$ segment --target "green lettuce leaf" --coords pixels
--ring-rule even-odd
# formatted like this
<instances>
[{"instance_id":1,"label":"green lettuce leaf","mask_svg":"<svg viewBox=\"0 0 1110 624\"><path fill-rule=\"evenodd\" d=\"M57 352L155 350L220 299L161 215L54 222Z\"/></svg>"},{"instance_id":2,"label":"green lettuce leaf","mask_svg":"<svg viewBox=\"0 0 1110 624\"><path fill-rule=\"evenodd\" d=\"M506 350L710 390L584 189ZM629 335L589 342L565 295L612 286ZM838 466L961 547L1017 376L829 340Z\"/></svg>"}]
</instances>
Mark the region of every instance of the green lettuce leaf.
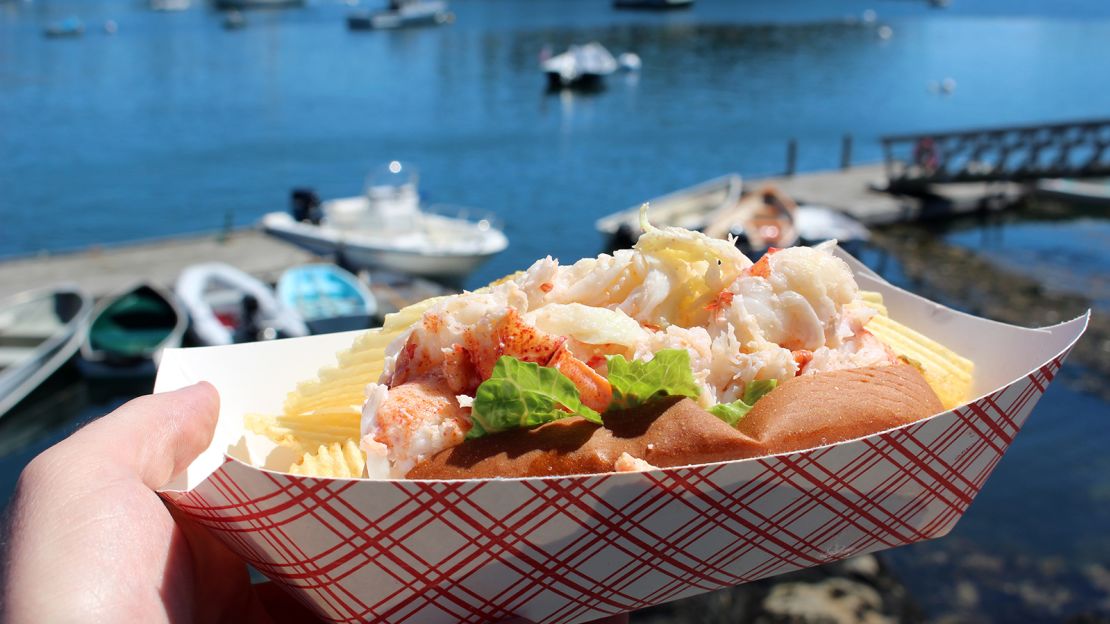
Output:
<instances>
[{"instance_id":1,"label":"green lettuce leaf","mask_svg":"<svg viewBox=\"0 0 1110 624\"><path fill-rule=\"evenodd\" d=\"M531 427L574 415L580 416L599 425L602 421L598 413L581 403L579 393L573 382L556 369L521 361L509 356L502 356L496 362L491 376L478 387L474 399L471 413L472 427L467 434L468 439L476 438L486 434L516 428Z\"/></svg>"},{"instance_id":2,"label":"green lettuce leaf","mask_svg":"<svg viewBox=\"0 0 1110 624\"><path fill-rule=\"evenodd\" d=\"M628 361L622 356L611 356L607 357L608 373L608 380L612 387L613 398L609 409L626 409L649 402L654 399L665 396L684 396L694 398L700 395L700 388L696 382L691 369L689 353L682 349L668 349L657 352L651 361Z\"/></svg>"},{"instance_id":3,"label":"green lettuce leaf","mask_svg":"<svg viewBox=\"0 0 1110 624\"><path fill-rule=\"evenodd\" d=\"M756 380L749 383L746 388L742 398L731 403L714 405L708 411L735 428L739 422L754 406L759 399L777 387L779 381L772 379L770 380Z\"/></svg>"}]
</instances>

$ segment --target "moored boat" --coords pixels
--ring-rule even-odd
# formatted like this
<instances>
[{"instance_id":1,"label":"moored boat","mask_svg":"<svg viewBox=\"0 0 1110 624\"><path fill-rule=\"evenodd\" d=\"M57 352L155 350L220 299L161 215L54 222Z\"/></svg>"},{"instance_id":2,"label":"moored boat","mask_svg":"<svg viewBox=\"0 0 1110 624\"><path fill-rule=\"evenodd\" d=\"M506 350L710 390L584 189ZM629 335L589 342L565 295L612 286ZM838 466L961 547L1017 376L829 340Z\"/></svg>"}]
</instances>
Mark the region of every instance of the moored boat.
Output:
<instances>
[{"instance_id":1,"label":"moored boat","mask_svg":"<svg viewBox=\"0 0 1110 624\"><path fill-rule=\"evenodd\" d=\"M149 0L149 6L151 10L161 12L174 12L187 10L191 4L191 0Z\"/></svg>"},{"instance_id":2,"label":"moored boat","mask_svg":"<svg viewBox=\"0 0 1110 624\"><path fill-rule=\"evenodd\" d=\"M1110 179L1091 179L1087 180L1075 179L1043 179L1035 182L1035 194L1040 196L1093 205L1110 205Z\"/></svg>"},{"instance_id":3,"label":"moored boat","mask_svg":"<svg viewBox=\"0 0 1110 624\"><path fill-rule=\"evenodd\" d=\"M234 10L257 9L282 8L287 8L304 6L305 0L214 0L215 8L219 10Z\"/></svg>"},{"instance_id":4,"label":"moored boat","mask_svg":"<svg viewBox=\"0 0 1110 624\"><path fill-rule=\"evenodd\" d=\"M541 69L547 77L549 89L556 90L568 88L590 89L600 87L604 78L617 70L619 66L617 61L609 51L597 41L581 45L573 45L565 52L541 61Z\"/></svg>"},{"instance_id":5,"label":"moored boat","mask_svg":"<svg viewBox=\"0 0 1110 624\"><path fill-rule=\"evenodd\" d=\"M756 258L771 248L781 248L795 245L801 242L794 223L798 207L794 201L779 189L771 185L765 185L755 192L745 196L731 208L717 211L703 229L704 233L715 238L735 237L737 246L749 257Z\"/></svg>"},{"instance_id":6,"label":"moored boat","mask_svg":"<svg viewBox=\"0 0 1110 624\"><path fill-rule=\"evenodd\" d=\"M729 174L649 200L648 219L654 225L675 225L704 232L715 237L736 236L739 247L750 255L759 255L769 246L780 247L795 244L812 244L834 239L849 246L866 241L870 234L863 224L847 215L823 206L797 204L781 190L767 185L755 193L743 195L740 175ZM638 205L597 219L595 228L607 238L606 246L611 249L628 247L636 242L640 234L639 209Z\"/></svg>"},{"instance_id":7,"label":"moored boat","mask_svg":"<svg viewBox=\"0 0 1110 624\"><path fill-rule=\"evenodd\" d=\"M0 416L2 416L70 359L77 351L92 309L92 300L75 286L59 286L21 293L0 302Z\"/></svg>"},{"instance_id":8,"label":"moored boat","mask_svg":"<svg viewBox=\"0 0 1110 624\"><path fill-rule=\"evenodd\" d=\"M650 200L647 215L649 222L658 225L677 226L693 230L703 229L716 212L733 206L739 201L742 191L742 178L733 172ZM640 204L598 219L595 223L596 229L608 238L607 246L611 248L625 248L635 243L641 231L639 217Z\"/></svg>"},{"instance_id":9,"label":"moored boat","mask_svg":"<svg viewBox=\"0 0 1110 624\"><path fill-rule=\"evenodd\" d=\"M71 16L59 21L49 24L44 31L44 35L49 38L61 38L78 37L84 34L85 30L84 24L78 17Z\"/></svg>"},{"instance_id":10,"label":"moored boat","mask_svg":"<svg viewBox=\"0 0 1110 624\"><path fill-rule=\"evenodd\" d=\"M201 345L219 345L308 335L308 328L297 313L281 304L270 287L249 275L229 265L221 263L205 263L190 266L183 271L175 286L175 293L189 314L191 332Z\"/></svg>"},{"instance_id":11,"label":"moored boat","mask_svg":"<svg viewBox=\"0 0 1110 624\"><path fill-rule=\"evenodd\" d=\"M354 269L380 269L439 280L448 283L458 283L484 262L507 247L508 241L491 215L457 207L422 207L417 189L418 177L411 166L394 161L370 176L365 195L326 201L317 208L302 206L304 190L299 190L294 203L295 218L286 213L274 212L263 216L262 225L267 233L322 255L334 254L341 265Z\"/></svg>"},{"instance_id":12,"label":"moored boat","mask_svg":"<svg viewBox=\"0 0 1110 624\"><path fill-rule=\"evenodd\" d=\"M163 349L180 346L188 324L188 316L172 294L157 286L146 283L140 283L100 302L94 310L91 322L80 349L81 357L78 364L84 375L97 378L153 375L157 361Z\"/></svg>"},{"instance_id":13,"label":"moored boat","mask_svg":"<svg viewBox=\"0 0 1110 624\"><path fill-rule=\"evenodd\" d=\"M614 8L623 9L665 10L690 8L695 0L614 0L613 4Z\"/></svg>"},{"instance_id":14,"label":"moored boat","mask_svg":"<svg viewBox=\"0 0 1110 624\"><path fill-rule=\"evenodd\" d=\"M378 312L378 302L369 289L358 277L339 267L329 264L310 264L291 268L283 273L276 287L278 298L286 307L296 310L304 320L312 335L369 328Z\"/></svg>"},{"instance_id":15,"label":"moored boat","mask_svg":"<svg viewBox=\"0 0 1110 624\"><path fill-rule=\"evenodd\" d=\"M350 14L347 19L349 30L382 30L439 25L451 22L455 16L448 11L446 2L439 0L390 0L388 8L380 11L361 11Z\"/></svg>"}]
</instances>

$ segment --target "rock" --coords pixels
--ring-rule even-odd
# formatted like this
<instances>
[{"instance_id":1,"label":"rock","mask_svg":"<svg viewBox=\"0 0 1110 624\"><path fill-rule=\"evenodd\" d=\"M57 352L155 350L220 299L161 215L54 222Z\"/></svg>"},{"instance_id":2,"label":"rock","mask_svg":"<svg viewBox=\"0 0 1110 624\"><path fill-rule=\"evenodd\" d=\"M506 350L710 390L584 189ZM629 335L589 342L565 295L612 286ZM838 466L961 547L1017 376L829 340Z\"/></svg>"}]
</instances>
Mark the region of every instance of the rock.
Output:
<instances>
[{"instance_id":1,"label":"rock","mask_svg":"<svg viewBox=\"0 0 1110 624\"><path fill-rule=\"evenodd\" d=\"M1017 593L1028 608L1055 614L1060 613L1064 606L1068 604L1073 598L1071 592L1063 587L1045 585L1039 582L1031 581L1026 581L1019 584Z\"/></svg>"},{"instance_id":2,"label":"rock","mask_svg":"<svg viewBox=\"0 0 1110 624\"><path fill-rule=\"evenodd\" d=\"M956 585L955 592L955 601L957 606L964 610L971 610L977 607L980 601L979 591L974 584L968 581L961 581Z\"/></svg>"},{"instance_id":3,"label":"rock","mask_svg":"<svg viewBox=\"0 0 1110 624\"><path fill-rule=\"evenodd\" d=\"M1094 563L1084 567L1082 571L1083 575L1093 587L1109 595L1110 595L1110 570L1100 564Z\"/></svg>"},{"instance_id":4,"label":"rock","mask_svg":"<svg viewBox=\"0 0 1110 624\"><path fill-rule=\"evenodd\" d=\"M871 579L879 576L881 569L878 559L872 554L858 556L843 560L839 565L844 572L858 576L865 579Z\"/></svg>"},{"instance_id":5,"label":"rock","mask_svg":"<svg viewBox=\"0 0 1110 624\"><path fill-rule=\"evenodd\" d=\"M756 621L763 622L801 622L817 624L892 624L895 620L882 613L883 601L878 591L864 584L843 578L831 578L817 583L797 583L781 584L773 588L762 604L767 616Z\"/></svg>"},{"instance_id":6,"label":"rock","mask_svg":"<svg viewBox=\"0 0 1110 624\"><path fill-rule=\"evenodd\" d=\"M1002 559L1000 558L981 553L973 553L963 558L960 562L960 567L982 573L999 574L1003 572L1005 567Z\"/></svg>"}]
</instances>

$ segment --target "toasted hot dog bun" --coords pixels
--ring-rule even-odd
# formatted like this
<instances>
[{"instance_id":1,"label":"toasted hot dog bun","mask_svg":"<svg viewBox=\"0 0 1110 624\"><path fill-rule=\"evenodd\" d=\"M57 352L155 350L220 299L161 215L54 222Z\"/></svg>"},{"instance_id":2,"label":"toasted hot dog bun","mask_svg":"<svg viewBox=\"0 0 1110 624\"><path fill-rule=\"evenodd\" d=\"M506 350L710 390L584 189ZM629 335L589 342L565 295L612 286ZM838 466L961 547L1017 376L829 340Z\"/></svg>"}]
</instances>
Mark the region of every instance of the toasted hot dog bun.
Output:
<instances>
[{"instance_id":1,"label":"toasted hot dog bun","mask_svg":"<svg viewBox=\"0 0 1110 624\"><path fill-rule=\"evenodd\" d=\"M864 436L912 422L942 411L939 399L916 368L906 364L826 372L789 379L758 402L735 429L686 398L672 397L631 409L605 414L603 427L574 416L530 429L515 430L484 436L445 450L416 465L405 477L412 479L455 479L544 476L614 472L617 460L624 452L660 468L757 457L811 448Z\"/></svg>"}]
</instances>

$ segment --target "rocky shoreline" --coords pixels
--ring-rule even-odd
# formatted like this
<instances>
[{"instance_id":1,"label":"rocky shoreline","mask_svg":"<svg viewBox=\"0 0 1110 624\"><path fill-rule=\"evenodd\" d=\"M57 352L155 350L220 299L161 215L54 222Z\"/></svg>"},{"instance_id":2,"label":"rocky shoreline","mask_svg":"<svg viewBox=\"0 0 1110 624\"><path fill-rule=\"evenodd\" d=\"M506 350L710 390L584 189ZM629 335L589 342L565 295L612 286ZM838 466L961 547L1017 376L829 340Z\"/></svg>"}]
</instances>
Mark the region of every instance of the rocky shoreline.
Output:
<instances>
[{"instance_id":1,"label":"rocky shoreline","mask_svg":"<svg viewBox=\"0 0 1110 624\"><path fill-rule=\"evenodd\" d=\"M697 622L707 624L745 623L760 624L812 623L829 624L884 624L925 622L924 614L880 558L869 554L822 566L804 570L658 606L635 613L630 621L640 624L658 624L682 622Z\"/></svg>"}]
</instances>

